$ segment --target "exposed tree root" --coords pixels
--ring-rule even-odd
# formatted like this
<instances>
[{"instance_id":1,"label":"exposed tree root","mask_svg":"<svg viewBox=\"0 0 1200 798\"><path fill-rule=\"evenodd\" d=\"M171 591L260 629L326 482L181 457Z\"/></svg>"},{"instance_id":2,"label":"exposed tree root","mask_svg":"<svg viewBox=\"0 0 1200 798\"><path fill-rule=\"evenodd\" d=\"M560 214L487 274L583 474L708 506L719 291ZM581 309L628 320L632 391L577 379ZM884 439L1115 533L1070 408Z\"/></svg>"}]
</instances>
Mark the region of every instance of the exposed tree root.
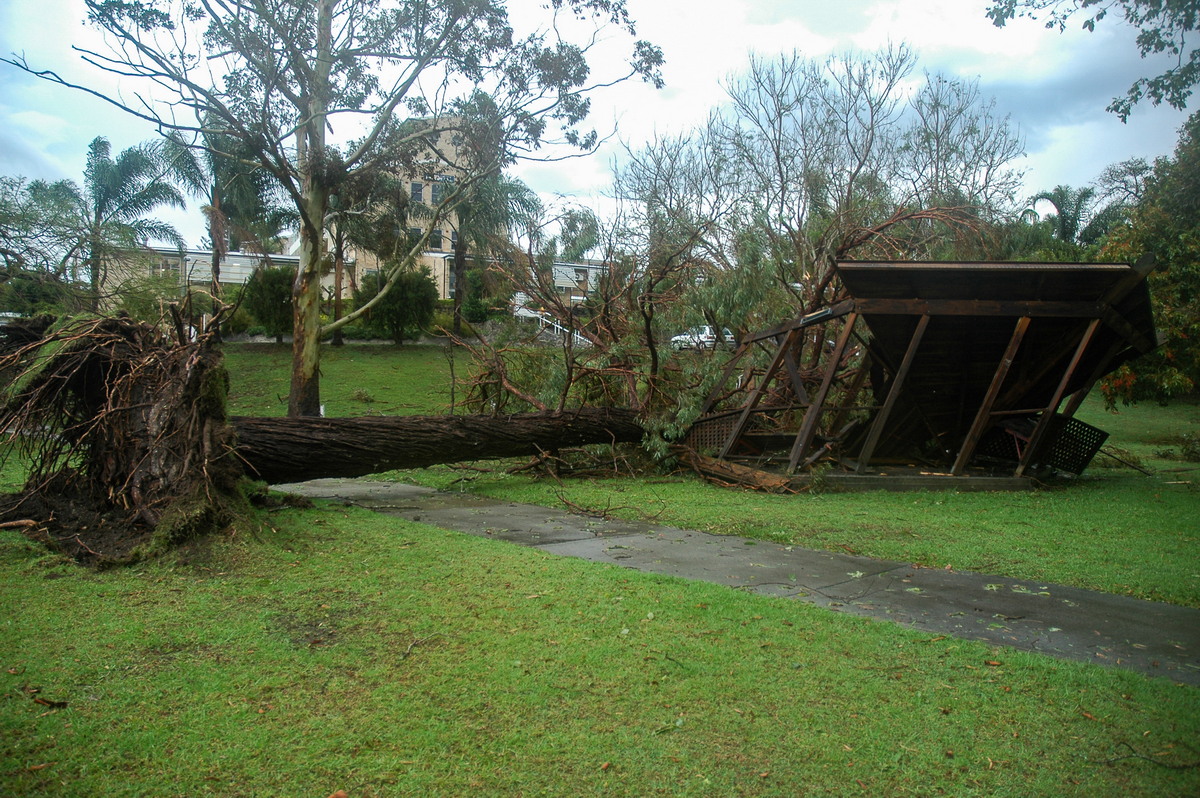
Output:
<instances>
[{"instance_id":1,"label":"exposed tree root","mask_svg":"<svg viewBox=\"0 0 1200 798\"><path fill-rule=\"evenodd\" d=\"M228 377L206 337L177 344L153 326L123 318L104 318L75 323L50 332L44 338L12 347L0 357L0 371L9 376L0 422L12 446L30 465L25 490L8 504L2 520L33 519L41 523L36 537L78 559L99 564L127 561L226 525L242 500L238 485L242 472L232 453L232 433L224 418Z\"/></svg>"}]
</instances>

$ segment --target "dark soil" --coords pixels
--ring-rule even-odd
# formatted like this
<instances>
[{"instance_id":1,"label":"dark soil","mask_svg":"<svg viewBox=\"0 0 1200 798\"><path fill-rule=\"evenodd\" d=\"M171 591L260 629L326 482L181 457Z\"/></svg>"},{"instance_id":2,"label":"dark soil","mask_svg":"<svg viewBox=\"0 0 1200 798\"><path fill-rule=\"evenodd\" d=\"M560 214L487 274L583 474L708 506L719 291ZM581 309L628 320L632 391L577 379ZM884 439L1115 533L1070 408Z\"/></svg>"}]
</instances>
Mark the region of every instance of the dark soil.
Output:
<instances>
[{"instance_id":1,"label":"dark soil","mask_svg":"<svg viewBox=\"0 0 1200 798\"><path fill-rule=\"evenodd\" d=\"M128 562L136 557L136 551L152 539L154 530L152 526L105 506L104 502L80 492L77 483L65 476L59 476L40 490L0 496L0 522L9 523L31 521L29 525L21 528L25 536L73 559L81 564L99 568Z\"/></svg>"}]
</instances>

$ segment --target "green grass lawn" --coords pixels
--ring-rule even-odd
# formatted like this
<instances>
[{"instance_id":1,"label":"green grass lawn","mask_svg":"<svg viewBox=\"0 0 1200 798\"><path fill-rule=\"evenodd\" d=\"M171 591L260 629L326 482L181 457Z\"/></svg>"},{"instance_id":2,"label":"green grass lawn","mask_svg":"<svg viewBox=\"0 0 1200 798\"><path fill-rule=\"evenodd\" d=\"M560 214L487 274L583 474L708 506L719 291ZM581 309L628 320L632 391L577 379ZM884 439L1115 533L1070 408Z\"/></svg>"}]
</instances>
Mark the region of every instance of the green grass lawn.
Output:
<instances>
[{"instance_id":1,"label":"green grass lawn","mask_svg":"<svg viewBox=\"0 0 1200 798\"><path fill-rule=\"evenodd\" d=\"M1121 671L906 630L793 602L569 559L330 504L264 513L249 525L165 560L107 572L87 572L0 529L0 785L13 796L325 796L340 788L352 796L446 795L731 795L1179 796L1200 794L1200 690ZM544 481L505 474L500 466L489 473L441 468L401 475L454 488L555 504L566 498L620 514L653 515L671 523L964 568L976 563L1000 574L1040 568L1044 578L1197 605L1198 571L1195 472L1102 470L1075 485L1027 494L886 494L774 496L716 488L687 477ZM324 362L327 413L436 412L449 404L448 362L437 347L348 347ZM279 414L286 389L286 349L229 346L235 413ZM1134 409L1104 426L1118 438L1167 438L1197 421L1194 406ZM1187 467L1174 460L1149 460L1155 469ZM1165 444L1141 441L1150 456ZM356 387L377 401L353 399Z\"/></svg>"},{"instance_id":2,"label":"green grass lawn","mask_svg":"<svg viewBox=\"0 0 1200 798\"><path fill-rule=\"evenodd\" d=\"M321 394L326 416L437 414L447 412L451 404L451 368L448 348L436 345L402 346L371 344L348 344L343 347L323 346L321 361ZM291 345L259 344L225 344L224 351L233 384L229 407L231 415L286 416L290 379ZM455 365L460 378L465 377L470 363L459 353Z\"/></svg>"},{"instance_id":3,"label":"green grass lawn","mask_svg":"<svg viewBox=\"0 0 1200 798\"><path fill-rule=\"evenodd\" d=\"M263 515L261 527L223 538L179 560L101 573L88 572L41 552L9 530L0 534L0 602L9 609L0 625L0 779L7 794L50 796L324 796L340 788L355 796L426 795L974 795L1183 796L1200 791L1200 769L1171 769L1200 761L1200 691L1130 673L918 633L793 602L573 560L336 506Z\"/></svg>"}]
</instances>

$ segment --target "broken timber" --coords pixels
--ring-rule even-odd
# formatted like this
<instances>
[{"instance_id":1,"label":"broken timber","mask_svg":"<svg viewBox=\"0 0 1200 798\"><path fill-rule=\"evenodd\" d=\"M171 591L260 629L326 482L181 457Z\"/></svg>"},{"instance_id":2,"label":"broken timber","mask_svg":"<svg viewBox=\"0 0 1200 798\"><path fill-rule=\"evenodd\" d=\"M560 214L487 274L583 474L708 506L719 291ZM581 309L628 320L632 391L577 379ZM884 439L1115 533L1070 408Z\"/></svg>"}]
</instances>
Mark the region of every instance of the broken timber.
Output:
<instances>
[{"instance_id":1,"label":"broken timber","mask_svg":"<svg viewBox=\"0 0 1200 798\"><path fill-rule=\"evenodd\" d=\"M839 262L844 300L744 339L684 443L692 448L761 468L777 467L798 478L819 462L839 465L846 476L873 477L905 471L944 480L987 469L991 478L1023 479L1044 468L1079 474L1107 436L1072 417L1094 384L1127 361L1153 349L1156 338L1145 281L1153 261L1134 264L1019 263ZM758 366L751 365L755 349L762 350ZM728 388L736 374L737 390Z\"/></svg>"}]
</instances>

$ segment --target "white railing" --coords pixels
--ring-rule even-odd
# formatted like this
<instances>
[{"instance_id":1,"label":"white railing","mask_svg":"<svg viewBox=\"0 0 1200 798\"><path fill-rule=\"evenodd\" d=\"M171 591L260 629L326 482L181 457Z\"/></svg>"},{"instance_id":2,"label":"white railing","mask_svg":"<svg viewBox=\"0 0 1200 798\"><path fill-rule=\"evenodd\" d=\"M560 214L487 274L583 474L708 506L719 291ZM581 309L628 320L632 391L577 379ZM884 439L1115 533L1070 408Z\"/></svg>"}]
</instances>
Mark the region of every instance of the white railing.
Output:
<instances>
[{"instance_id":1,"label":"white railing","mask_svg":"<svg viewBox=\"0 0 1200 798\"><path fill-rule=\"evenodd\" d=\"M513 313L520 318L529 318L537 320L539 327L539 334L548 331L553 331L560 339L565 340L569 334L573 345L580 347L590 347L592 342L577 331L565 326L552 316L544 311L534 310L520 303L515 303Z\"/></svg>"}]
</instances>

